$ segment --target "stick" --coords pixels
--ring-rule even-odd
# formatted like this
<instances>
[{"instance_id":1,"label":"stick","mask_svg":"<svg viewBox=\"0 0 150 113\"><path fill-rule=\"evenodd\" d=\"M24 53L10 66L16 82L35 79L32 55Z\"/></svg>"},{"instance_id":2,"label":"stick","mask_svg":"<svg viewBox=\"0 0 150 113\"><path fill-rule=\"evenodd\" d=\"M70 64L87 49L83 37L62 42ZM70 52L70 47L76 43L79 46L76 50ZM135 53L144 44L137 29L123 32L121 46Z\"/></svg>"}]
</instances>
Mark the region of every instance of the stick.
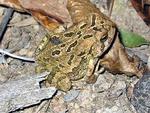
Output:
<instances>
[{"instance_id":1,"label":"stick","mask_svg":"<svg viewBox=\"0 0 150 113\"><path fill-rule=\"evenodd\" d=\"M13 15L14 10L12 8L8 8L7 7L6 12L3 19L2 20L1 24L0 25L0 43L2 39L7 27L7 23L8 24L10 20L12 15Z\"/></svg>"},{"instance_id":2,"label":"stick","mask_svg":"<svg viewBox=\"0 0 150 113\"><path fill-rule=\"evenodd\" d=\"M24 61L35 62L34 58L31 58L23 57L15 55L3 50L4 49L0 49L0 53L5 55L5 54L13 58L24 60Z\"/></svg>"}]
</instances>

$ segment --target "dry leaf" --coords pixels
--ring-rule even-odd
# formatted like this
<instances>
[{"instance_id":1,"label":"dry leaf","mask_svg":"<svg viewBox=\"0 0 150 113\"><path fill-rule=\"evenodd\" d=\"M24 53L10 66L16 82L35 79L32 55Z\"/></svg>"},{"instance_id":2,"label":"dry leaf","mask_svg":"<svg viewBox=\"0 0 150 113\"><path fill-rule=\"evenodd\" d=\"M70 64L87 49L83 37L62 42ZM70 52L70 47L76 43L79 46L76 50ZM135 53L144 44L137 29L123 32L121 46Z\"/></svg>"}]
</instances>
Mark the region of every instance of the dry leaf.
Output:
<instances>
[{"instance_id":1,"label":"dry leaf","mask_svg":"<svg viewBox=\"0 0 150 113\"><path fill-rule=\"evenodd\" d=\"M136 10L139 15L147 25L150 25L150 0L131 0L131 2L133 6Z\"/></svg>"},{"instance_id":2,"label":"dry leaf","mask_svg":"<svg viewBox=\"0 0 150 113\"><path fill-rule=\"evenodd\" d=\"M21 11L25 11L29 13L39 22L49 30L52 30L56 28L61 24L70 24L72 22L68 10L66 9L66 5L67 1L65 0L35 0L37 1L29 0L0 0L0 4L15 8L17 10Z\"/></svg>"},{"instance_id":3,"label":"dry leaf","mask_svg":"<svg viewBox=\"0 0 150 113\"><path fill-rule=\"evenodd\" d=\"M128 75L138 75L136 76L141 77L143 72L145 69L144 65L143 67L139 67L140 62L138 58L137 57L133 58L129 57L129 56L126 52L124 47L121 44L119 40L119 37L117 36L115 41L112 46L112 47L108 52L101 60L101 65L105 67L107 69L113 73L124 73Z\"/></svg>"}]
</instances>

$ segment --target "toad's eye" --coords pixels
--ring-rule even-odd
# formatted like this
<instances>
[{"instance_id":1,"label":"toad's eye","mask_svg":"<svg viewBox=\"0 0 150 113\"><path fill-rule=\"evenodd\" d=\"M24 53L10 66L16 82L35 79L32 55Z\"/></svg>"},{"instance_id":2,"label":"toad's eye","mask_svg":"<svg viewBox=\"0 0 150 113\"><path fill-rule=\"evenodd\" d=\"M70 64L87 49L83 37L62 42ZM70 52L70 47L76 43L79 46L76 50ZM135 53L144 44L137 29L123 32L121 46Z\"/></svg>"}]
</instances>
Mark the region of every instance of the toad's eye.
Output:
<instances>
[{"instance_id":1,"label":"toad's eye","mask_svg":"<svg viewBox=\"0 0 150 113\"><path fill-rule=\"evenodd\" d=\"M104 43L108 38L108 35L105 35L101 37L100 42Z\"/></svg>"}]
</instances>

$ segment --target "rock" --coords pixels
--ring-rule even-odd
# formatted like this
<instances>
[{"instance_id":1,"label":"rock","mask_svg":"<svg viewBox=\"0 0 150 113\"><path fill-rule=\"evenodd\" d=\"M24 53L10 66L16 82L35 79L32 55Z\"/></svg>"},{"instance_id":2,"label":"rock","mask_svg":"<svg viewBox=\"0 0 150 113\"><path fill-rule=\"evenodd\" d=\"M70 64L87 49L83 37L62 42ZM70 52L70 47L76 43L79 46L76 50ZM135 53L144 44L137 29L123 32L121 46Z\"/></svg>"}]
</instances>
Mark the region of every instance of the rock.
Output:
<instances>
[{"instance_id":1,"label":"rock","mask_svg":"<svg viewBox=\"0 0 150 113\"><path fill-rule=\"evenodd\" d=\"M149 73L145 73L141 79L136 83L134 88L133 90L133 94L131 98L131 102L137 111L137 113L149 113L150 111L150 71Z\"/></svg>"},{"instance_id":2,"label":"rock","mask_svg":"<svg viewBox=\"0 0 150 113\"><path fill-rule=\"evenodd\" d=\"M124 91L125 93L126 86L125 81L116 81L111 87L109 91L108 98L116 98L120 96L120 94L121 96Z\"/></svg>"},{"instance_id":3,"label":"rock","mask_svg":"<svg viewBox=\"0 0 150 113\"><path fill-rule=\"evenodd\" d=\"M51 109L49 109L55 113L66 113L64 112L68 111L66 104L64 101L63 97L61 96L63 95L56 95L58 96L54 97L50 104Z\"/></svg>"},{"instance_id":4,"label":"rock","mask_svg":"<svg viewBox=\"0 0 150 113\"><path fill-rule=\"evenodd\" d=\"M110 88L114 81L114 76L111 74L107 72L106 73L100 74L95 84L93 84L92 88L93 86L93 90L95 90L97 92L101 92L105 91Z\"/></svg>"},{"instance_id":5,"label":"rock","mask_svg":"<svg viewBox=\"0 0 150 113\"><path fill-rule=\"evenodd\" d=\"M79 94L81 92L79 90L75 90L71 89L73 90L68 91L66 95L65 94L64 99L66 102L74 100Z\"/></svg>"}]
</instances>

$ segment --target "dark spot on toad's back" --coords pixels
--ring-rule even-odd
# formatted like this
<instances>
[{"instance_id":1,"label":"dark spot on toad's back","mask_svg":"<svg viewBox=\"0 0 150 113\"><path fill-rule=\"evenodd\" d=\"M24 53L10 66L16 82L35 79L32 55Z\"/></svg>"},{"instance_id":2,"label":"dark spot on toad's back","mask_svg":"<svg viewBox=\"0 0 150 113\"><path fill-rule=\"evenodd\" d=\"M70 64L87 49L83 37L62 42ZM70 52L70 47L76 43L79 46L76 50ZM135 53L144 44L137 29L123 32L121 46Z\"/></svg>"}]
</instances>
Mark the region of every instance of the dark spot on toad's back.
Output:
<instances>
[{"instance_id":1,"label":"dark spot on toad's back","mask_svg":"<svg viewBox=\"0 0 150 113\"><path fill-rule=\"evenodd\" d=\"M100 31L102 31L101 28L93 27L93 30L98 31L102 32Z\"/></svg>"},{"instance_id":2,"label":"dark spot on toad's back","mask_svg":"<svg viewBox=\"0 0 150 113\"><path fill-rule=\"evenodd\" d=\"M79 37L77 38L79 38L83 35L81 34L77 36Z\"/></svg>"},{"instance_id":3,"label":"dark spot on toad's back","mask_svg":"<svg viewBox=\"0 0 150 113\"><path fill-rule=\"evenodd\" d=\"M68 64L71 65L72 63L73 57L74 59L74 55L71 55L68 61Z\"/></svg>"},{"instance_id":4,"label":"dark spot on toad's back","mask_svg":"<svg viewBox=\"0 0 150 113\"><path fill-rule=\"evenodd\" d=\"M59 67L63 68L66 67L61 64L59 64Z\"/></svg>"},{"instance_id":5,"label":"dark spot on toad's back","mask_svg":"<svg viewBox=\"0 0 150 113\"><path fill-rule=\"evenodd\" d=\"M83 39L86 39L92 37L94 35L87 35L83 36Z\"/></svg>"},{"instance_id":6,"label":"dark spot on toad's back","mask_svg":"<svg viewBox=\"0 0 150 113\"><path fill-rule=\"evenodd\" d=\"M91 26L94 26L95 25L96 15L92 15L92 22Z\"/></svg>"},{"instance_id":7,"label":"dark spot on toad's back","mask_svg":"<svg viewBox=\"0 0 150 113\"><path fill-rule=\"evenodd\" d=\"M60 50L54 50L52 53L53 56L58 55L60 54Z\"/></svg>"},{"instance_id":8,"label":"dark spot on toad's back","mask_svg":"<svg viewBox=\"0 0 150 113\"><path fill-rule=\"evenodd\" d=\"M77 45L77 41L76 41L71 44L70 45L66 51L68 52L72 51L70 50Z\"/></svg>"},{"instance_id":9,"label":"dark spot on toad's back","mask_svg":"<svg viewBox=\"0 0 150 113\"><path fill-rule=\"evenodd\" d=\"M80 26L80 30L81 29L85 28L87 24L82 24L84 25Z\"/></svg>"},{"instance_id":10,"label":"dark spot on toad's back","mask_svg":"<svg viewBox=\"0 0 150 113\"><path fill-rule=\"evenodd\" d=\"M63 44L59 47L65 47L67 45Z\"/></svg>"},{"instance_id":11,"label":"dark spot on toad's back","mask_svg":"<svg viewBox=\"0 0 150 113\"><path fill-rule=\"evenodd\" d=\"M73 36L74 32L69 32L64 34L65 37L69 37Z\"/></svg>"},{"instance_id":12,"label":"dark spot on toad's back","mask_svg":"<svg viewBox=\"0 0 150 113\"><path fill-rule=\"evenodd\" d=\"M85 55L85 52L79 52L81 53L76 56L81 56Z\"/></svg>"},{"instance_id":13,"label":"dark spot on toad's back","mask_svg":"<svg viewBox=\"0 0 150 113\"><path fill-rule=\"evenodd\" d=\"M104 24L104 21L99 22L102 24Z\"/></svg>"},{"instance_id":14,"label":"dark spot on toad's back","mask_svg":"<svg viewBox=\"0 0 150 113\"><path fill-rule=\"evenodd\" d=\"M81 31L79 31L78 30L77 35L80 35L81 33Z\"/></svg>"}]
</instances>

